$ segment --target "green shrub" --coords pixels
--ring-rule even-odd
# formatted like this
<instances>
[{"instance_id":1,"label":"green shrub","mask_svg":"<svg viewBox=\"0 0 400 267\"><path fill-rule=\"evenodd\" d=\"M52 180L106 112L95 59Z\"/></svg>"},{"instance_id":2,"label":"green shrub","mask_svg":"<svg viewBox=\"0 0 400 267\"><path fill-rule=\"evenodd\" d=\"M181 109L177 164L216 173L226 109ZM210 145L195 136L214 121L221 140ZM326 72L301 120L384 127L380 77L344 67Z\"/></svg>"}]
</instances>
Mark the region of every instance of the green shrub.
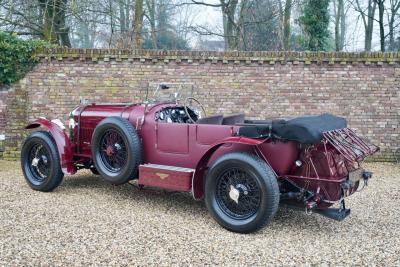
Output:
<instances>
[{"instance_id":1,"label":"green shrub","mask_svg":"<svg viewBox=\"0 0 400 267\"><path fill-rule=\"evenodd\" d=\"M38 59L34 56L34 51L39 48L50 47L54 47L48 43L41 40L22 40L17 38L15 34L11 34L5 33L0 31L0 85L7 84L14 82L24 77L27 72L34 66Z\"/></svg>"}]
</instances>

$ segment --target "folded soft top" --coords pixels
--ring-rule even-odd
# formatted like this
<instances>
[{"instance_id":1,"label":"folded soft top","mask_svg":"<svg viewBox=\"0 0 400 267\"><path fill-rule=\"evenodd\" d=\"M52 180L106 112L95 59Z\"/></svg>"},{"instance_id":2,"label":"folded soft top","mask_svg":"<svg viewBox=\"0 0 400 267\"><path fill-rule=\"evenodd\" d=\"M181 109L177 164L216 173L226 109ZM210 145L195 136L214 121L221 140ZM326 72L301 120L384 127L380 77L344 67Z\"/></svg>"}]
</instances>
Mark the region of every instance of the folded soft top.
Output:
<instances>
[{"instance_id":1,"label":"folded soft top","mask_svg":"<svg viewBox=\"0 0 400 267\"><path fill-rule=\"evenodd\" d=\"M328 131L345 128L347 127L347 121L343 118L328 114L324 114L317 116L304 116L286 120L274 120L270 123L266 124L249 126L244 126L239 129L238 134L239 135L256 138L259 137L264 137L270 135L276 138L297 141L301 143L311 144L319 142L322 138L322 133Z\"/></svg>"}]
</instances>

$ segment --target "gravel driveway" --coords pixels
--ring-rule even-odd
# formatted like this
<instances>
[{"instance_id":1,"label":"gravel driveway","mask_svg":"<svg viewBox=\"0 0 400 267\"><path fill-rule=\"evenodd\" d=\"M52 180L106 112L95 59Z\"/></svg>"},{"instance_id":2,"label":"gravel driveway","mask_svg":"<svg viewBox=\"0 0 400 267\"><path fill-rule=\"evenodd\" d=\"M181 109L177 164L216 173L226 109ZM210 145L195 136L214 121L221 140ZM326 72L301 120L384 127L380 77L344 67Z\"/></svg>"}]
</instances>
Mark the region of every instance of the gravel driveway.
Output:
<instances>
[{"instance_id":1,"label":"gravel driveway","mask_svg":"<svg viewBox=\"0 0 400 267\"><path fill-rule=\"evenodd\" d=\"M113 186L85 171L65 179L61 186L51 193L42 193L31 190L25 182L19 167L19 163L0 161L0 266L21 265L148 265L201 265L205 264L244 265L295 265L300 263L307 265L361 265L400 266L400 165L381 163L365 164L375 175L365 190L350 197L347 202L353 213L341 223L316 215L308 216L301 212L280 208L272 224L257 233L246 235L231 233L220 227L208 214L203 202L195 202L188 194L140 191L131 185Z\"/></svg>"}]
</instances>

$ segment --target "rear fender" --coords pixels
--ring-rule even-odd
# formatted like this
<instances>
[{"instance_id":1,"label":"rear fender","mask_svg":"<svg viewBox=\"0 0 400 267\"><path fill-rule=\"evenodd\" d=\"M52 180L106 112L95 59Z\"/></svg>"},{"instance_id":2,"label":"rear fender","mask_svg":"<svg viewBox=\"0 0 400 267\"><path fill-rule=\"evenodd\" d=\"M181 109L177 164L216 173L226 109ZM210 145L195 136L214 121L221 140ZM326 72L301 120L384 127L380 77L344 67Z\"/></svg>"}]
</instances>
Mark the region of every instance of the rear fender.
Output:
<instances>
[{"instance_id":1,"label":"rear fender","mask_svg":"<svg viewBox=\"0 0 400 267\"><path fill-rule=\"evenodd\" d=\"M61 167L64 174L75 174L77 170L73 163L73 146L68 137L61 127L55 123L44 118L40 118L32 122L24 128L29 129L34 129L40 127L44 128L48 130L52 136L56 144L59 156L60 162Z\"/></svg>"},{"instance_id":2,"label":"rear fender","mask_svg":"<svg viewBox=\"0 0 400 267\"><path fill-rule=\"evenodd\" d=\"M204 175L208 165L210 159L213 155L222 145L227 144L241 144L253 146L259 145L265 142L269 138L261 140L243 137L230 137L225 139L220 142L216 143L208 150L207 150L198 163L196 167L192 182L192 192L194 199L198 200L202 198L204 194L203 181Z\"/></svg>"}]
</instances>

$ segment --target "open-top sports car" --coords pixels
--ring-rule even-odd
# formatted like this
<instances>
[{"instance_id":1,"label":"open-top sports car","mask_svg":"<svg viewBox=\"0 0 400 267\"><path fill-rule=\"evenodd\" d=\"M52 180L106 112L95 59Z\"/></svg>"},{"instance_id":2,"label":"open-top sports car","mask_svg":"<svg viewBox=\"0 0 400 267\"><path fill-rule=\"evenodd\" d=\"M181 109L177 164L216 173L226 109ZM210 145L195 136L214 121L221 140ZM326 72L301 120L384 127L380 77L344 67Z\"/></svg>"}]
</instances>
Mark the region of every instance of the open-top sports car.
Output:
<instances>
[{"instance_id":1,"label":"open-top sports car","mask_svg":"<svg viewBox=\"0 0 400 267\"><path fill-rule=\"evenodd\" d=\"M351 211L345 207L345 198L358 190L360 183L366 184L371 175L359 165L367 157L380 149L357 135L348 127L345 119L328 114L282 119L259 120L247 119L243 113L224 115L220 114L208 116L204 107L193 95L193 86L161 83L155 86L154 91L147 90L146 99L141 103L108 104L82 103L71 112L68 130L59 119L51 120L40 118L30 123L26 129L40 128L44 130L32 132L24 142L21 155L22 169L27 182L34 190L51 191L60 184L65 174L74 174L80 169L89 169L111 183L117 185L136 179L139 186L148 186L191 193L196 200L204 199L208 210L219 224L231 231L246 233L259 229L271 221L280 204L303 209L308 214L315 212L337 220L343 220ZM330 207L335 203L339 204L337 208Z\"/></svg>"}]
</instances>

